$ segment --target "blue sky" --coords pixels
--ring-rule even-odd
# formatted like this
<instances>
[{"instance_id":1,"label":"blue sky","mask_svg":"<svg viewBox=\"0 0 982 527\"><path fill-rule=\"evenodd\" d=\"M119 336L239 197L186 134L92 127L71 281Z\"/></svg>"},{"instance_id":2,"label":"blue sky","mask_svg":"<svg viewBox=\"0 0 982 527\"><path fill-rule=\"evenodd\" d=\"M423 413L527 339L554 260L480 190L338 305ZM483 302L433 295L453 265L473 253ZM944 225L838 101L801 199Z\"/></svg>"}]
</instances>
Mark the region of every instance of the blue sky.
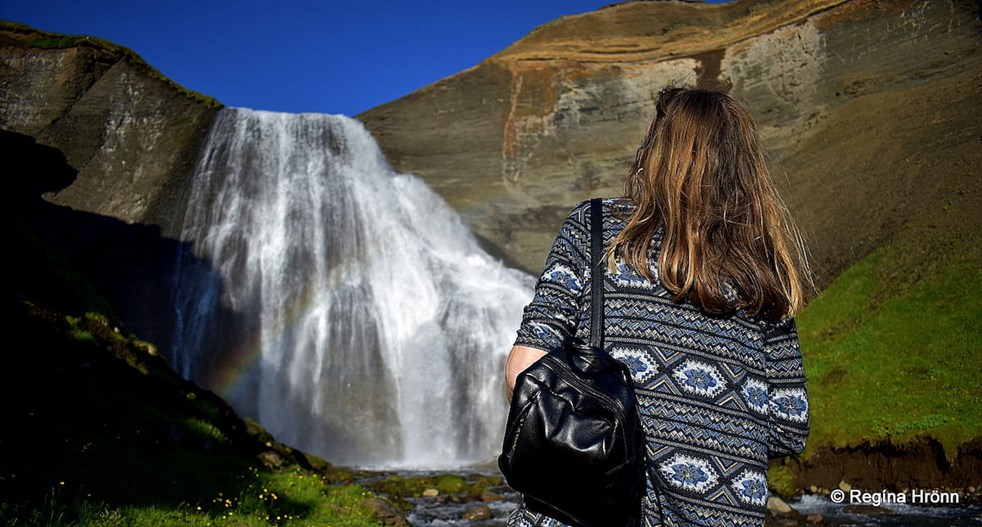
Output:
<instances>
[{"instance_id":1,"label":"blue sky","mask_svg":"<svg viewBox=\"0 0 982 527\"><path fill-rule=\"evenodd\" d=\"M436 0L432 1L354 0L224 0L71 1L61 0L30 1L0 0L0 17L48 31L98 36L134 50L158 70L183 86L214 97L226 105L278 111L357 114L474 65L522 37L537 26L564 15L587 12L609 4L611 0Z\"/></svg>"}]
</instances>

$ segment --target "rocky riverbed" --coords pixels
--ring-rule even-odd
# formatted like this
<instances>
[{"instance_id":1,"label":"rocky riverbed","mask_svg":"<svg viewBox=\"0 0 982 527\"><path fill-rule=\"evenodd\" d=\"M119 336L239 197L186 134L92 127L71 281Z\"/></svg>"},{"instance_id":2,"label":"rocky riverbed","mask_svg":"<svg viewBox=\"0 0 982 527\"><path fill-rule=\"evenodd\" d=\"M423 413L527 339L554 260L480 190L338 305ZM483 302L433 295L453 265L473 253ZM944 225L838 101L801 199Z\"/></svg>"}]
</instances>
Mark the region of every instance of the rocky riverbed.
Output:
<instances>
[{"instance_id":1,"label":"rocky riverbed","mask_svg":"<svg viewBox=\"0 0 982 527\"><path fill-rule=\"evenodd\" d=\"M942 488L907 489L897 491L861 489L843 481L831 489L811 485L808 492L786 500L773 495L768 502L767 526L792 527L818 525L896 527L905 526L928 527L945 527L953 525L982 525L982 489L973 486L958 489ZM508 515L521 501L520 495L504 484L495 472L487 471L479 473L426 473L412 472L376 474L360 481L365 485L383 494L399 507L380 507L379 513L386 525L397 526L439 527L447 526L492 527L505 525Z\"/></svg>"}]
</instances>

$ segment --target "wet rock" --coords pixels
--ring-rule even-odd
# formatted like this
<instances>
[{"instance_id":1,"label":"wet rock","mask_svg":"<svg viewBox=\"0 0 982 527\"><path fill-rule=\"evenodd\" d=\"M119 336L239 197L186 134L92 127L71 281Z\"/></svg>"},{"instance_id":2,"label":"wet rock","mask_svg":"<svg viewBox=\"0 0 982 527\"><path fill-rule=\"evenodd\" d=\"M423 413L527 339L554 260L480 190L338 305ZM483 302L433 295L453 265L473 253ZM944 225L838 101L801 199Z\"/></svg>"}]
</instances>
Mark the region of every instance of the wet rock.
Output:
<instances>
[{"instance_id":1,"label":"wet rock","mask_svg":"<svg viewBox=\"0 0 982 527\"><path fill-rule=\"evenodd\" d=\"M824 517L820 514L809 514L805 519L806 523L811 525L815 525L820 524L824 522Z\"/></svg>"},{"instance_id":2,"label":"wet rock","mask_svg":"<svg viewBox=\"0 0 982 527\"><path fill-rule=\"evenodd\" d=\"M380 498L368 498L365 502L366 506L372 511L383 525L390 527L407 527L410 525L397 508L388 502Z\"/></svg>"},{"instance_id":3,"label":"wet rock","mask_svg":"<svg viewBox=\"0 0 982 527\"><path fill-rule=\"evenodd\" d=\"M767 511L775 515L787 515L796 513L796 511L782 499L776 496L769 496L767 502Z\"/></svg>"},{"instance_id":4,"label":"wet rock","mask_svg":"<svg viewBox=\"0 0 982 527\"><path fill-rule=\"evenodd\" d=\"M462 519L465 521L473 521L486 520L492 518L492 512L490 508L484 505L469 509L464 513Z\"/></svg>"},{"instance_id":5,"label":"wet rock","mask_svg":"<svg viewBox=\"0 0 982 527\"><path fill-rule=\"evenodd\" d=\"M273 451L264 451L257 456L258 460L267 468L280 468L284 463L284 459L277 453Z\"/></svg>"},{"instance_id":6,"label":"wet rock","mask_svg":"<svg viewBox=\"0 0 982 527\"><path fill-rule=\"evenodd\" d=\"M486 503L495 501L499 501L504 498L500 495L490 491L486 491L481 493L480 497L481 501Z\"/></svg>"}]
</instances>

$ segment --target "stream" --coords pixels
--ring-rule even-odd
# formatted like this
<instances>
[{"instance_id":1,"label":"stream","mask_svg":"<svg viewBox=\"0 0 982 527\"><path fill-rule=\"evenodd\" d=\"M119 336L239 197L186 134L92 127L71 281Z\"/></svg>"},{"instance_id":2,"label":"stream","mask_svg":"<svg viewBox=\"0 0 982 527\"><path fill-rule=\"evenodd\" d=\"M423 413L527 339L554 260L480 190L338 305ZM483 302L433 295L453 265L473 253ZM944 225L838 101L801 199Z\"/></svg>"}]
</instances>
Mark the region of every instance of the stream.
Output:
<instances>
[{"instance_id":1,"label":"stream","mask_svg":"<svg viewBox=\"0 0 982 527\"><path fill-rule=\"evenodd\" d=\"M803 515L820 514L824 519L823 525L877 527L943 527L982 526L982 506L966 504L923 505L915 505L908 503L881 503L882 512L874 514L860 514L852 511L850 503L833 503L828 496L808 494L797 499L788 501L789 505Z\"/></svg>"},{"instance_id":2,"label":"stream","mask_svg":"<svg viewBox=\"0 0 982 527\"><path fill-rule=\"evenodd\" d=\"M786 502L800 514L780 517L768 517L767 526L788 526L822 525L840 527L959 527L982 526L982 505L971 504L917 505L906 503L881 503L875 512L856 512L850 503L834 503L825 495L807 494ZM520 502L521 496L506 486L498 486L487 489L502 499L487 502L461 500L453 495L439 495L435 497L417 497L407 499L415 508L405 517L414 527L440 527L449 526L472 527L503 527L509 514ZM491 518L468 521L463 519L469 512L473 514L481 507L487 507ZM809 523L809 515L821 515L821 522ZM400 474L405 476L437 474L412 472ZM471 473L457 473L464 477Z\"/></svg>"}]
</instances>

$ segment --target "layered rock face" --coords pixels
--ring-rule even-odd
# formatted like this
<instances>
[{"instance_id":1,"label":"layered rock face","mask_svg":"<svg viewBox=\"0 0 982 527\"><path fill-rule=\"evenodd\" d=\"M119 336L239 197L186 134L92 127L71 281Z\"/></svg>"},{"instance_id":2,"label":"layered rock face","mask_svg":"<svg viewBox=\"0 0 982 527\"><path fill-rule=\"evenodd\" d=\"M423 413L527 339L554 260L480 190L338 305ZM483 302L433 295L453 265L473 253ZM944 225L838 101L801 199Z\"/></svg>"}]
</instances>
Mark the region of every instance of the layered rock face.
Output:
<instances>
[{"instance_id":1,"label":"layered rock face","mask_svg":"<svg viewBox=\"0 0 982 527\"><path fill-rule=\"evenodd\" d=\"M218 103L186 91L169 81L129 51L95 39L65 37L17 27L4 27L0 33L0 79L3 89L0 99L0 128L35 138L38 143L60 150L78 177L67 187L45 196L53 203L134 223L161 225L168 233L173 210L182 206L180 192L193 166L200 145Z\"/></svg>"},{"instance_id":2,"label":"layered rock face","mask_svg":"<svg viewBox=\"0 0 982 527\"><path fill-rule=\"evenodd\" d=\"M672 84L724 84L752 110L771 154L770 166L809 242L820 284L891 236L904 221L954 199L979 199L978 166L982 163L977 112L982 105L982 41L977 2L961 1L742 0L720 5L667 2L629 2L548 23L479 65L358 116L375 136L396 169L420 175L462 213L473 229L502 255L527 270L538 272L561 220L575 202L596 195L621 195L623 179L653 111L659 89Z\"/></svg>"}]
</instances>

